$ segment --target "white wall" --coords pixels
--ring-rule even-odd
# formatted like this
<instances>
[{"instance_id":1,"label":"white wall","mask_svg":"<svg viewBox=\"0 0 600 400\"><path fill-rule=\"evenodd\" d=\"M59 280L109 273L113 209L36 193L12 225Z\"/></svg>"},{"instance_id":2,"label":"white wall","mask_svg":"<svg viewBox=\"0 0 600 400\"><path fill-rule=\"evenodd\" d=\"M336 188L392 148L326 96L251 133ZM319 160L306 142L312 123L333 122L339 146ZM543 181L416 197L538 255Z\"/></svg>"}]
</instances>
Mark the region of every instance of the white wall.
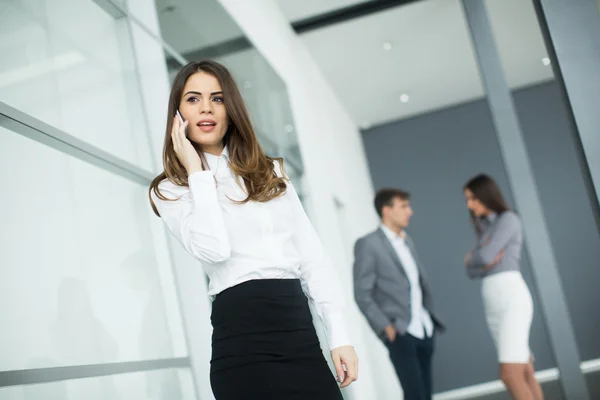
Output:
<instances>
[{"instance_id":1,"label":"white wall","mask_svg":"<svg viewBox=\"0 0 600 400\"><path fill-rule=\"evenodd\" d=\"M361 360L360 379L343 393L347 398L362 399L375 399L401 398L401 390L384 347L370 330L355 304L352 293L352 247L354 240L376 227L378 220L372 205L373 190L359 131L332 91L313 59L280 10L275 0L219 0L253 43L287 84L305 168L306 191L310 215L330 257L338 270L345 288L347 305L347 321L352 339Z\"/></svg>"}]
</instances>

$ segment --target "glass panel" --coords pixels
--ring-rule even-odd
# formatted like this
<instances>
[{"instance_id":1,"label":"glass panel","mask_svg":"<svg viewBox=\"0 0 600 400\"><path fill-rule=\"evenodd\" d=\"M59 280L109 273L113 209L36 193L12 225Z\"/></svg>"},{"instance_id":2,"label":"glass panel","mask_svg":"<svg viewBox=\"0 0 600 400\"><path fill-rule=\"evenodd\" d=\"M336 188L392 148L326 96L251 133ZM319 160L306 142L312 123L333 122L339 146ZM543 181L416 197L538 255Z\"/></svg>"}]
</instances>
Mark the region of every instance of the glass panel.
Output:
<instances>
[{"instance_id":1,"label":"glass panel","mask_svg":"<svg viewBox=\"0 0 600 400\"><path fill-rule=\"evenodd\" d=\"M146 168L151 168L149 148L136 78L127 24L123 18L117 20L93 1L63 0L8 0L3 2L0 17L0 53L12 56L0 58L0 100L47 123L128 161Z\"/></svg>"},{"instance_id":2,"label":"glass panel","mask_svg":"<svg viewBox=\"0 0 600 400\"><path fill-rule=\"evenodd\" d=\"M13 171L19 166L18 173L0 173L0 186L6 189L0 199L0 209L8 210L0 227L0 266L0 351L0 370L8 370L173 357L173 353L151 234L147 211L147 189L143 187L0 127L0 170Z\"/></svg>"},{"instance_id":3,"label":"glass panel","mask_svg":"<svg viewBox=\"0 0 600 400\"><path fill-rule=\"evenodd\" d=\"M189 391L189 383L191 379L191 375L188 369L182 370L164 370L133 373L109 376L80 379L38 384L0 388L0 400L109 400L130 400L134 399L155 400L195 400L195 393Z\"/></svg>"}]
</instances>

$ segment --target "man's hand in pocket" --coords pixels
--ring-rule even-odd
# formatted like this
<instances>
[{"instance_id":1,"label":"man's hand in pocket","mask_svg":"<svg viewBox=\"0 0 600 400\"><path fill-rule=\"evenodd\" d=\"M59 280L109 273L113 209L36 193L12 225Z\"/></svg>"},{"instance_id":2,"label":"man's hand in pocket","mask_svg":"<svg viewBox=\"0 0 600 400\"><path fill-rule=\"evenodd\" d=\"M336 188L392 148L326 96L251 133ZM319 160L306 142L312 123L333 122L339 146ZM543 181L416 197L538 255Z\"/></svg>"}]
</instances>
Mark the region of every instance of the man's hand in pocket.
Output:
<instances>
[{"instance_id":1,"label":"man's hand in pocket","mask_svg":"<svg viewBox=\"0 0 600 400\"><path fill-rule=\"evenodd\" d=\"M397 335L397 331L396 330L392 324L390 324L385 328L385 332L386 336L390 342L391 343L393 343L395 340Z\"/></svg>"}]
</instances>

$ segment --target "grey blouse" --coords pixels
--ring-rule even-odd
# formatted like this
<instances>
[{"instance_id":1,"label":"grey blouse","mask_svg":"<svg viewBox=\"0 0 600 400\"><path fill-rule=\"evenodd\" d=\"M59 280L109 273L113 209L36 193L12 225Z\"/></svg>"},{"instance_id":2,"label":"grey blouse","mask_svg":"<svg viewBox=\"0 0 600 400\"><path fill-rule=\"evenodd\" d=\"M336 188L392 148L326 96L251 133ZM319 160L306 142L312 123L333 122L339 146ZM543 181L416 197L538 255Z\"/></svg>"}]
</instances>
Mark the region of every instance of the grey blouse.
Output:
<instances>
[{"instance_id":1,"label":"grey blouse","mask_svg":"<svg viewBox=\"0 0 600 400\"><path fill-rule=\"evenodd\" d=\"M467 267L468 276L472 279L483 278L490 275L508 271L520 271L519 264L522 246L522 228L520 219L514 211L506 211L499 215L493 213L479 220L481 229L481 233L478 237L477 243L471 254ZM502 249L504 249L504 254L500 261L486 271L485 267L493 261Z\"/></svg>"}]
</instances>

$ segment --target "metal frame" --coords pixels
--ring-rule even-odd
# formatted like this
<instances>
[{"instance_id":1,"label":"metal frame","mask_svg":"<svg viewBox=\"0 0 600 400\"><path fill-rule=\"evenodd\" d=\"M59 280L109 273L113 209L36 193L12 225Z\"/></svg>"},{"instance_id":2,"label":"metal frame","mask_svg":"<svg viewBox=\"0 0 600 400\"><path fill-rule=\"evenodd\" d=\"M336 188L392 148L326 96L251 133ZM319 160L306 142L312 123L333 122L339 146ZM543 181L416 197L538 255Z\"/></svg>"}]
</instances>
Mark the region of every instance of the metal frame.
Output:
<instances>
[{"instance_id":1,"label":"metal frame","mask_svg":"<svg viewBox=\"0 0 600 400\"><path fill-rule=\"evenodd\" d=\"M151 360L97 364L53 367L23 370L5 371L0 371L0 387L15 386L29 384L36 384L61 381L73 379L89 378L145 371L185 368L190 368L190 361L188 357L181 358L159 359Z\"/></svg>"},{"instance_id":2,"label":"metal frame","mask_svg":"<svg viewBox=\"0 0 600 400\"><path fill-rule=\"evenodd\" d=\"M585 400L589 398L585 381L580 368L581 363L570 316L567 306L558 269L534 176L532 170L510 90L505 78L488 15L486 3L481 0L462 0L480 70L505 167L517 207L521 215L533 274L536 284L542 312L556 363L560 372L560 378L565 397L569 399Z\"/></svg>"},{"instance_id":3,"label":"metal frame","mask_svg":"<svg viewBox=\"0 0 600 400\"><path fill-rule=\"evenodd\" d=\"M0 126L29 138L84 161L138 183L145 185L149 184L155 176L151 172L138 167L67 133L41 121L0 101Z\"/></svg>"}]
</instances>

